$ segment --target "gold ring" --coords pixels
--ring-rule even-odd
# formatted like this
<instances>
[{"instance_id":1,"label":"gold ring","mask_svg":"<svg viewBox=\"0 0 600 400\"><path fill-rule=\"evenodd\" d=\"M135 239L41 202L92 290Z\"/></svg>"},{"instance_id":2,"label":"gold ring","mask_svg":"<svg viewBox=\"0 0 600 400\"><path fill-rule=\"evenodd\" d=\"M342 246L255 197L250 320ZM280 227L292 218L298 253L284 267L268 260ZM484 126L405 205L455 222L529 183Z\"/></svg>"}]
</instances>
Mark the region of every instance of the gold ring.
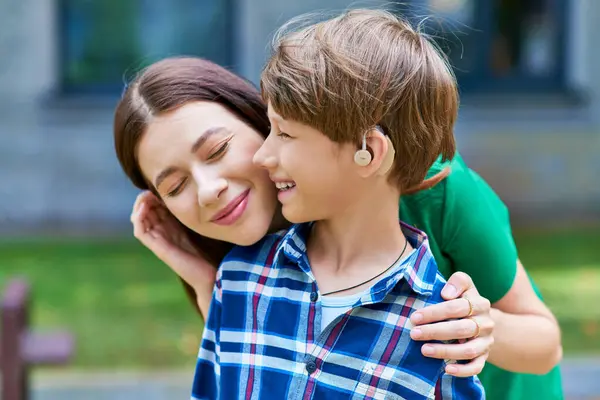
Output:
<instances>
[{"instance_id":1,"label":"gold ring","mask_svg":"<svg viewBox=\"0 0 600 400\"><path fill-rule=\"evenodd\" d=\"M473 314L473 306L471 302L468 297L464 296L466 297L462 297L468 302L469 307L469 311L466 317L467 318L471 317Z\"/></svg>"},{"instance_id":2,"label":"gold ring","mask_svg":"<svg viewBox=\"0 0 600 400\"><path fill-rule=\"evenodd\" d=\"M473 339L477 338L480 334L480 327L478 323L475 319L476 318L467 318L474 322L476 327L476 331L475 335L470 338Z\"/></svg>"}]
</instances>

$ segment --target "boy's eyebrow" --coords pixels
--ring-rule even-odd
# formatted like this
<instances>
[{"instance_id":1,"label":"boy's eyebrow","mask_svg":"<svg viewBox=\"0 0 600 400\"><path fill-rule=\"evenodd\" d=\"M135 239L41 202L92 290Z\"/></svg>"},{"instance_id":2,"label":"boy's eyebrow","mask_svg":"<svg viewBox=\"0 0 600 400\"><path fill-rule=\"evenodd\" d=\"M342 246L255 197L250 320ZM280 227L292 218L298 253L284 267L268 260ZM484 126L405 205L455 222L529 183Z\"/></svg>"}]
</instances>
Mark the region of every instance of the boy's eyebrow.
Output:
<instances>
[{"instance_id":1,"label":"boy's eyebrow","mask_svg":"<svg viewBox=\"0 0 600 400\"><path fill-rule=\"evenodd\" d=\"M284 122L282 121L284 120L280 117L276 115L270 114L267 116L272 120L273 120L278 123Z\"/></svg>"},{"instance_id":2,"label":"boy's eyebrow","mask_svg":"<svg viewBox=\"0 0 600 400\"><path fill-rule=\"evenodd\" d=\"M276 114L271 109L270 104L267 111L267 114L268 118L276 121L277 122L283 122L283 118Z\"/></svg>"}]
</instances>

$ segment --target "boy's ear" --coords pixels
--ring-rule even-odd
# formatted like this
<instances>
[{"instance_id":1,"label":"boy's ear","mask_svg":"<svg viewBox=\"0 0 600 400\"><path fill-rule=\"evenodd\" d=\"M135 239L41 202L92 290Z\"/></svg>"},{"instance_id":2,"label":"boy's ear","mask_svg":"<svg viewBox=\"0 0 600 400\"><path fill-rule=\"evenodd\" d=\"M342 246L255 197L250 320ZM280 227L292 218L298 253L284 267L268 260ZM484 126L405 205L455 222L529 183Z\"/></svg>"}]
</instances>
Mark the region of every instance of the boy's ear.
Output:
<instances>
[{"instance_id":1,"label":"boy's ear","mask_svg":"<svg viewBox=\"0 0 600 400\"><path fill-rule=\"evenodd\" d=\"M366 145L372 159L368 165L360 168L361 175L367 177L374 174L381 175L386 175L393 165L395 156L395 150L390 138L377 129L375 128L367 133L366 138Z\"/></svg>"}]
</instances>

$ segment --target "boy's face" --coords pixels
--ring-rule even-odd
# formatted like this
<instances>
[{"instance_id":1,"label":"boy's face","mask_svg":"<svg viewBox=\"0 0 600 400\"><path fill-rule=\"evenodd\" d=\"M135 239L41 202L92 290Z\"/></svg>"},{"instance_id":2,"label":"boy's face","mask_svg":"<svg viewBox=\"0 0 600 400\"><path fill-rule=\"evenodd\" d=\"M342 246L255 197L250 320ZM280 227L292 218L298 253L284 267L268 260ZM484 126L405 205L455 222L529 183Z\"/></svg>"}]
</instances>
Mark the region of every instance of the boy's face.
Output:
<instances>
[{"instance_id":1,"label":"boy's face","mask_svg":"<svg viewBox=\"0 0 600 400\"><path fill-rule=\"evenodd\" d=\"M269 105L268 113L271 124L271 133L254 157L254 162L267 169L278 190L278 198L281 203L284 217L291 222L296 223L328 219L347 211L353 200L357 198L361 187L361 177L356 173L357 165L352 161L357 148L351 144L339 144L332 141L318 130L295 121L285 120Z\"/></svg>"}]
</instances>

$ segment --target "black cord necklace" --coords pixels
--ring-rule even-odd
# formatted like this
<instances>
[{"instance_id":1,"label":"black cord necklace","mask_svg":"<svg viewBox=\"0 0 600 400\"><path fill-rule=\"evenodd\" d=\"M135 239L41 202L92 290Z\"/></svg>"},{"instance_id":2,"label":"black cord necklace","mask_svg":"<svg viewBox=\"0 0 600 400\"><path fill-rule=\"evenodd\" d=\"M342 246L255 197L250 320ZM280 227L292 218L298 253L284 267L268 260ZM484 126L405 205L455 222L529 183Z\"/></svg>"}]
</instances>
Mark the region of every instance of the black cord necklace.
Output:
<instances>
[{"instance_id":1,"label":"black cord necklace","mask_svg":"<svg viewBox=\"0 0 600 400\"><path fill-rule=\"evenodd\" d=\"M373 277L363 282L353 286L342 289L337 290L322 294L322 296L325 296L342 292L354 289L372 281L377 278L381 276L387 272L393 267L396 265L403 255L407 247L408 242L405 238L405 243L404 247L402 251L398 257L390 266L380 273Z\"/></svg>"}]
</instances>

